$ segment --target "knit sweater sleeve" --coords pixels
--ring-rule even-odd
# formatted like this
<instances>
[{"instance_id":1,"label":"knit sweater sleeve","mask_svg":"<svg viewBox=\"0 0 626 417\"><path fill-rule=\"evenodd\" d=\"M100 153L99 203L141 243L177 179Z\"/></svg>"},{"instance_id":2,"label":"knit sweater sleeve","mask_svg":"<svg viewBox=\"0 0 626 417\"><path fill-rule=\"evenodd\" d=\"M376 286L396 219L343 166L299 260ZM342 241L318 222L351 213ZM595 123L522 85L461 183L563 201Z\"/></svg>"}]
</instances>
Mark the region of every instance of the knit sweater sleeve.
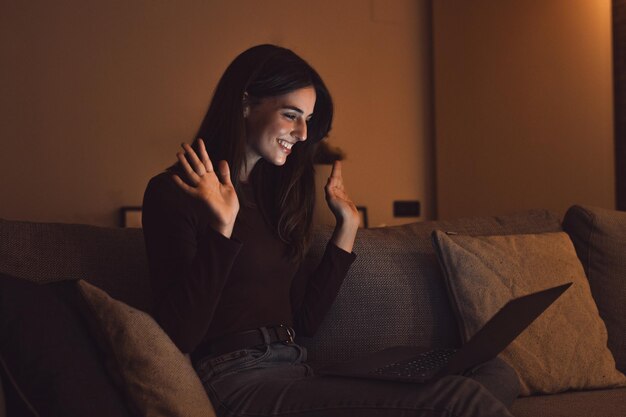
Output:
<instances>
[{"instance_id":1,"label":"knit sweater sleeve","mask_svg":"<svg viewBox=\"0 0 626 417\"><path fill-rule=\"evenodd\" d=\"M155 299L154 317L182 352L187 353L193 352L203 338L210 324L218 302L234 262L241 247L241 243L223 236L209 227L204 230L200 230L197 208L167 174L162 174L150 180L144 195L142 218L143 228L151 281Z\"/></svg>"},{"instance_id":2,"label":"knit sweater sleeve","mask_svg":"<svg viewBox=\"0 0 626 417\"><path fill-rule=\"evenodd\" d=\"M351 265L356 258L356 254L342 250L330 241L326 247L323 257L317 267L311 272L305 264L299 269L294 279L291 292L294 328L298 335L310 337L314 335L334 301Z\"/></svg>"}]
</instances>

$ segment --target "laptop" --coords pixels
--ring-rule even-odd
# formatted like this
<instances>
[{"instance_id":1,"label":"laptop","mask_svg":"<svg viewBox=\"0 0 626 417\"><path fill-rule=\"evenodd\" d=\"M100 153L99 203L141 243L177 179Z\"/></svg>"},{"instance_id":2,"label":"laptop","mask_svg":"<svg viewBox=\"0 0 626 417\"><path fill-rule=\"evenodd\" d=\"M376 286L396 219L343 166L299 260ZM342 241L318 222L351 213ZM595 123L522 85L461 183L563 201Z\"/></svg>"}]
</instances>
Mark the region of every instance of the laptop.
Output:
<instances>
[{"instance_id":1,"label":"laptop","mask_svg":"<svg viewBox=\"0 0 626 417\"><path fill-rule=\"evenodd\" d=\"M318 370L318 374L346 377L353 377L417 383L424 383L447 375L460 374L478 365L494 358L502 351L557 299L572 283L564 284L510 300L466 343L458 349L449 348L439 349L401 346L389 348L359 359L332 365Z\"/></svg>"}]
</instances>

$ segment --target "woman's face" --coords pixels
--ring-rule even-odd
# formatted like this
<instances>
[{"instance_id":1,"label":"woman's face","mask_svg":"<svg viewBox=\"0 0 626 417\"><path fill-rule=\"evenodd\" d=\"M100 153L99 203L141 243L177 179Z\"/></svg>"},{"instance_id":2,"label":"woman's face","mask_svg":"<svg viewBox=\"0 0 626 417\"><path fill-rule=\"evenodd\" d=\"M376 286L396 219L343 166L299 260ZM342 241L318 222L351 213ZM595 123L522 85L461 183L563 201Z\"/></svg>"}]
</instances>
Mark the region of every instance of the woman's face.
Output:
<instances>
[{"instance_id":1,"label":"woman's face","mask_svg":"<svg viewBox=\"0 0 626 417\"><path fill-rule=\"evenodd\" d=\"M280 96L264 98L253 104L246 105L244 109L246 121L246 134L247 138L246 155L248 169L251 170L255 163L261 158L275 165L280 166L284 164L294 144L307 139L307 123L312 115L316 99L315 89L311 87L305 87Z\"/></svg>"}]
</instances>

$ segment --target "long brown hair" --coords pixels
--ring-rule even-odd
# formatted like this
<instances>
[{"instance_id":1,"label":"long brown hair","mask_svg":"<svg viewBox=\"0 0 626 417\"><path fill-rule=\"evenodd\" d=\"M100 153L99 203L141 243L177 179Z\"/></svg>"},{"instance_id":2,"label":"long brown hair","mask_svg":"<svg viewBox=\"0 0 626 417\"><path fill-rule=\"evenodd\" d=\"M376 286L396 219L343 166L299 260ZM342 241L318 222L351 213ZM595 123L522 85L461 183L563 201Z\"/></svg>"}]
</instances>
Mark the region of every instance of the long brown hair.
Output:
<instances>
[{"instance_id":1,"label":"long brown hair","mask_svg":"<svg viewBox=\"0 0 626 417\"><path fill-rule=\"evenodd\" d=\"M298 261L303 259L311 238L313 210L315 203L315 189L313 159L319 141L328 135L331 128L333 115L333 103L329 92L318 73L304 60L288 49L272 45L259 45L244 51L229 65L218 83L209 107L196 136L204 139L209 155L213 161L225 160L229 163L232 180L236 190L240 191L239 175L245 164L246 134L243 98L246 92L251 99L261 99L285 94L301 88L312 86L316 92L316 100L312 117L307 126L308 140L295 144L284 166L275 166L262 159L257 162L249 178L259 202L261 211L269 223L274 226L277 236L288 245L290 259Z\"/></svg>"}]
</instances>

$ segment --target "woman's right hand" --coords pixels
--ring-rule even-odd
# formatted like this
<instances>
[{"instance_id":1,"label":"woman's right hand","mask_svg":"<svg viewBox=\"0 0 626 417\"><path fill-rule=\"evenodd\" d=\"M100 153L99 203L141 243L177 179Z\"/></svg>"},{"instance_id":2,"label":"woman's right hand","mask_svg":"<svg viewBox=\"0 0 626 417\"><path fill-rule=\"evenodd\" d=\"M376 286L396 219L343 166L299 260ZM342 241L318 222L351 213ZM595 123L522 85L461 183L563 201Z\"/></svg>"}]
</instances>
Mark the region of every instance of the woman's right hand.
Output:
<instances>
[{"instance_id":1,"label":"woman's right hand","mask_svg":"<svg viewBox=\"0 0 626 417\"><path fill-rule=\"evenodd\" d=\"M179 175L173 174L173 181L189 195L202 201L210 210L212 219L209 225L215 230L230 239L239 207L239 203L237 195L231 180L229 167L227 161L220 161L218 165L218 176L214 170L202 139L197 138L199 157L189 144L185 143L181 145L185 152L178 152L177 157L181 165L186 178L186 182L181 179Z\"/></svg>"}]
</instances>

